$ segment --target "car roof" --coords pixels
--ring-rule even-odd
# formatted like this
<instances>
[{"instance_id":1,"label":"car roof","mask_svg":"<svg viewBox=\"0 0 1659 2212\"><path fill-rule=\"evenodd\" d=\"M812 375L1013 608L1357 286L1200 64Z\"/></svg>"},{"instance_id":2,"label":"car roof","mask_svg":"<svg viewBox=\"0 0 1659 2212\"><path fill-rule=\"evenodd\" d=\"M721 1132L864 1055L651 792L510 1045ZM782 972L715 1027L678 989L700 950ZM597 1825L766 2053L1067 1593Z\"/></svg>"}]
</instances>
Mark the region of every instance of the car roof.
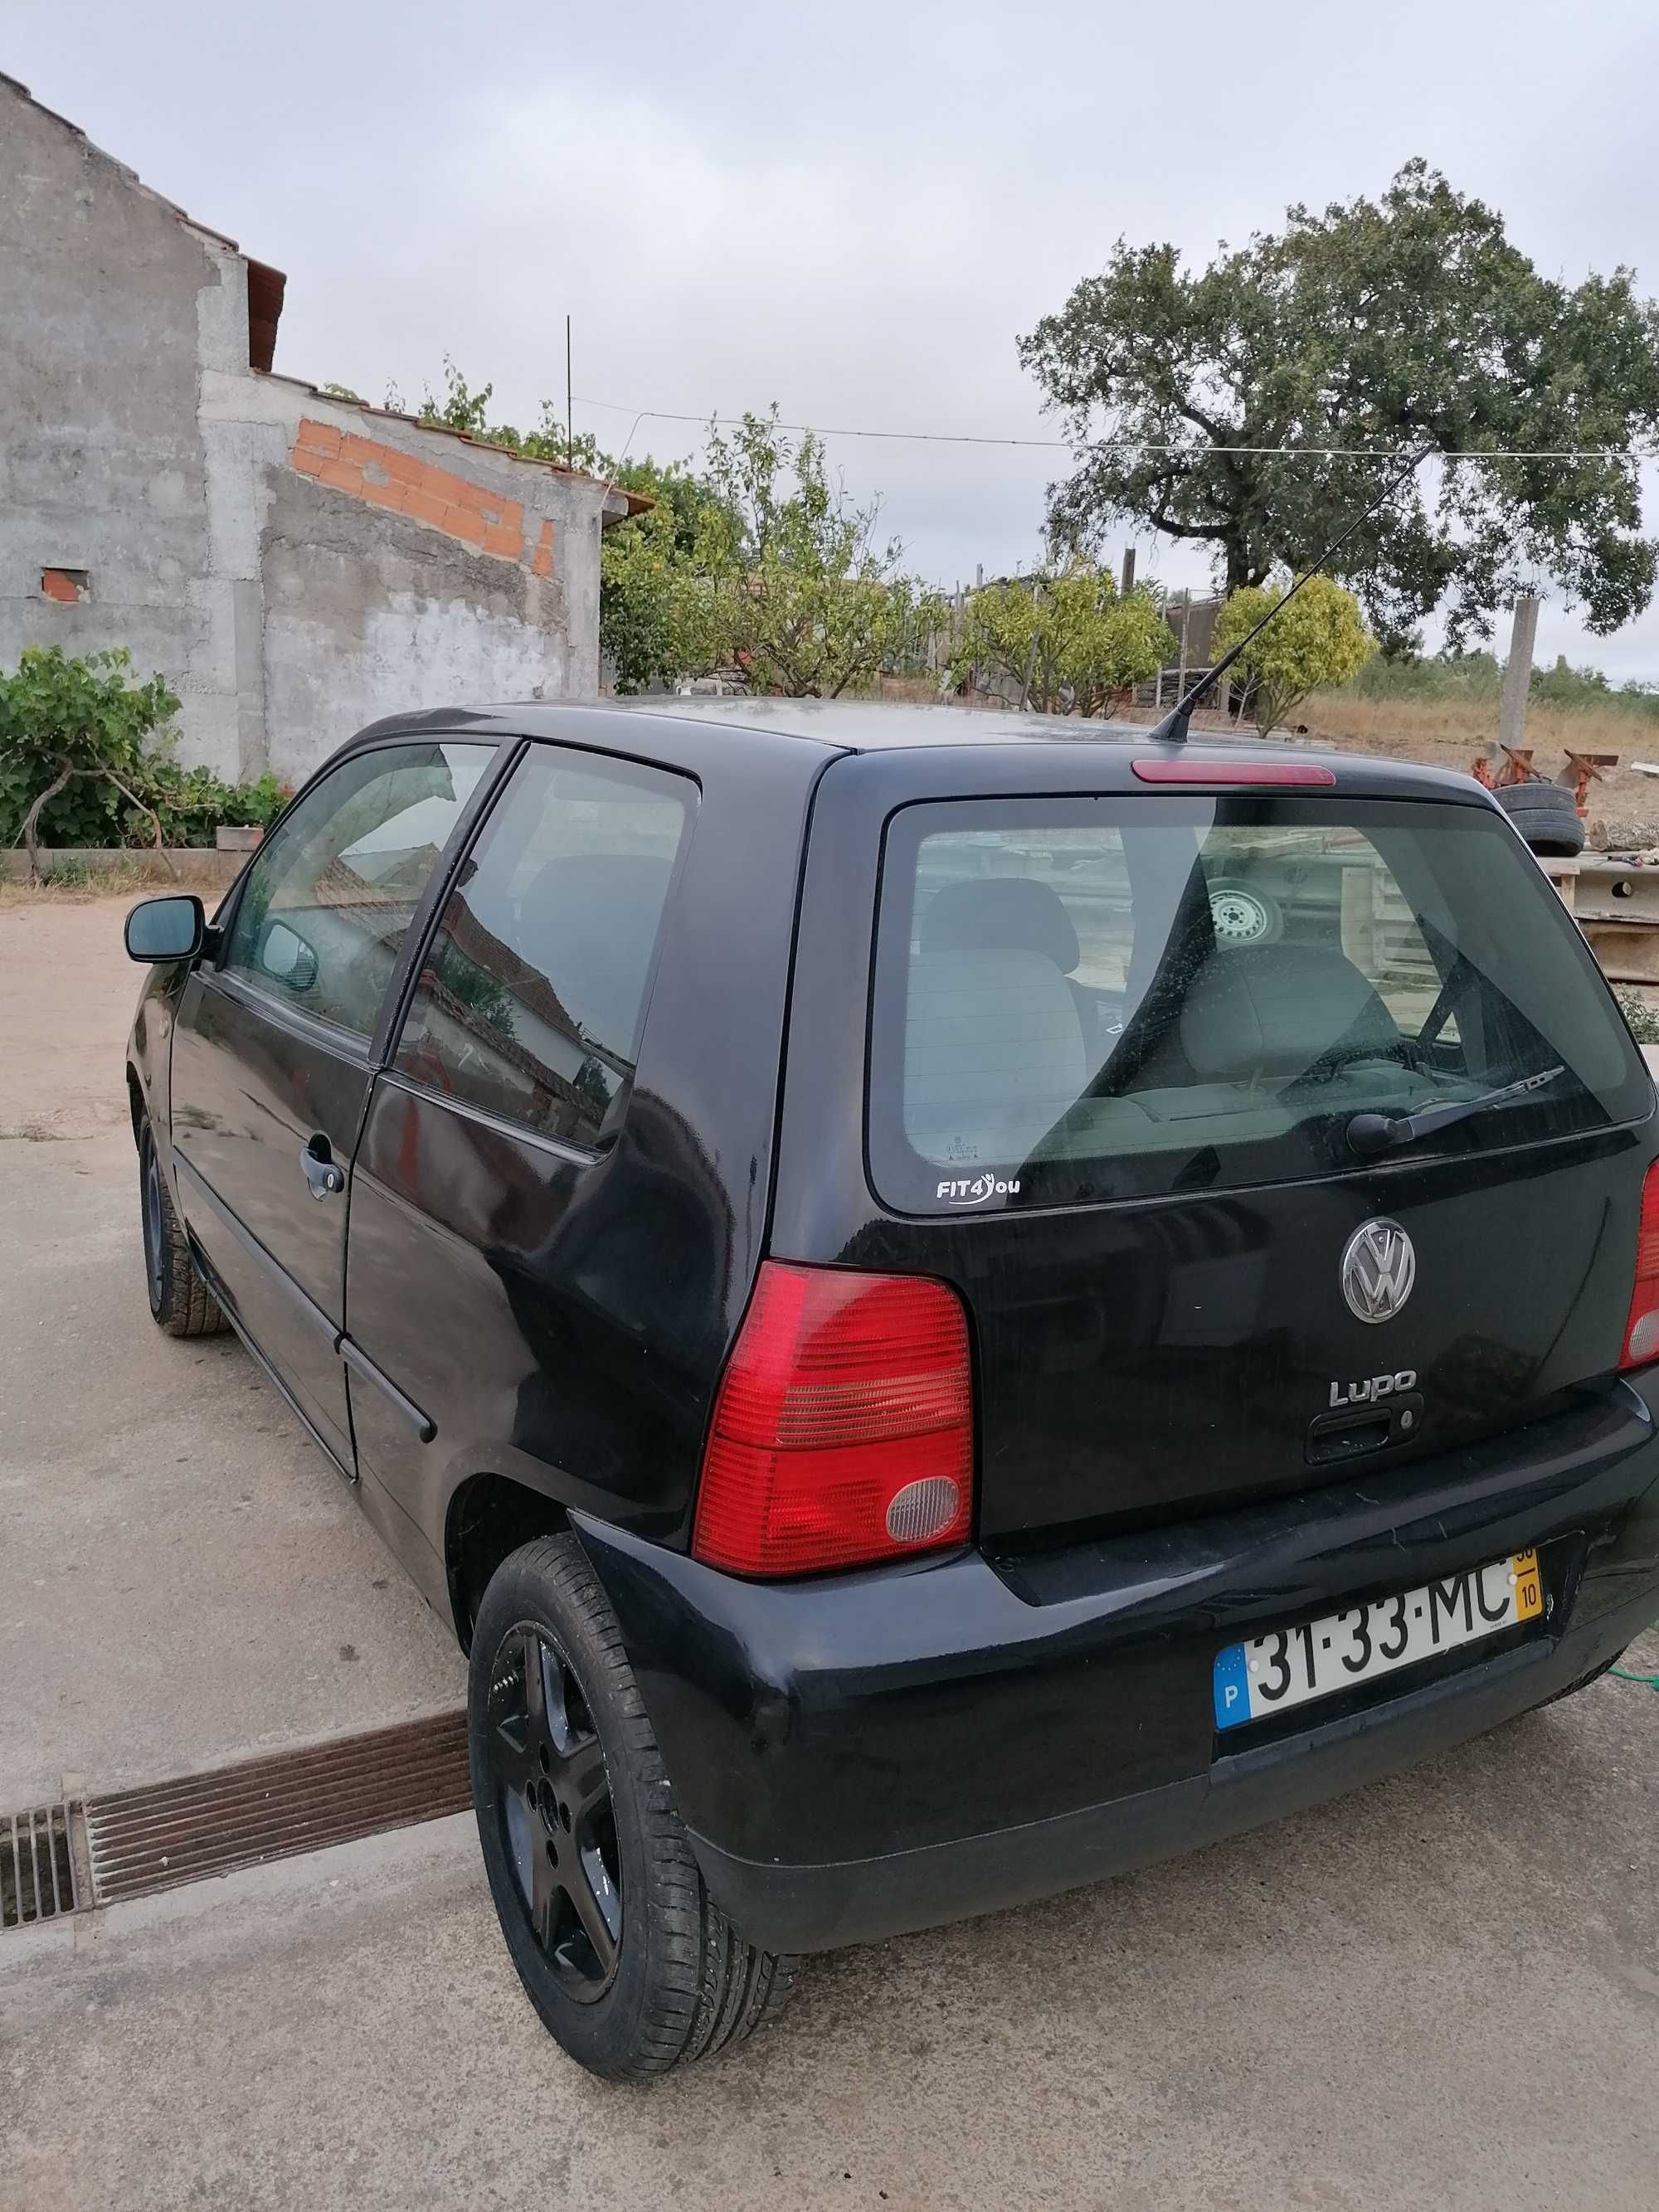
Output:
<instances>
[{"instance_id":1,"label":"car roof","mask_svg":"<svg viewBox=\"0 0 1659 2212\"><path fill-rule=\"evenodd\" d=\"M997 708L926 702L775 697L675 696L617 700L614 705L633 714L716 723L811 741L842 751L895 750L928 746L1066 741L1123 743L1147 738L1149 726Z\"/></svg>"},{"instance_id":2,"label":"car roof","mask_svg":"<svg viewBox=\"0 0 1659 2212\"><path fill-rule=\"evenodd\" d=\"M1155 744L1152 725L951 704L870 701L651 695L628 699L504 702L469 708L432 708L386 719L358 732L331 757L338 759L363 745L411 736L465 733L488 738L520 737L672 760L679 750L672 732L735 732L754 743L803 747L802 757L869 754L896 760L907 753L999 750L1036 771L1042 748L1069 788L1087 751L1105 757L1083 772L1117 788L1132 788L1128 750ZM1255 758L1320 764L1354 796L1436 795L1494 805L1488 793L1469 775L1383 756L1201 731L1180 750L1195 767Z\"/></svg>"}]
</instances>

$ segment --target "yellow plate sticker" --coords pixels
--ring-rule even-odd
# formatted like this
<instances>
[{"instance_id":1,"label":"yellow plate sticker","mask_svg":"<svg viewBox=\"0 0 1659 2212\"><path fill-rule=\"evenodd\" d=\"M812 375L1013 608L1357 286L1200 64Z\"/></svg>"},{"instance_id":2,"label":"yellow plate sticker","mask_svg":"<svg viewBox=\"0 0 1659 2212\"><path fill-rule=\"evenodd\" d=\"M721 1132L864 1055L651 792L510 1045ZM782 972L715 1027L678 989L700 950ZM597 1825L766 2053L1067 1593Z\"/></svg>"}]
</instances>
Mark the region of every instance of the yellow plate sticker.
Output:
<instances>
[{"instance_id":1,"label":"yellow plate sticker","mask_svg":"<svg viewBox=\"0 0 1659 2212\"><path fill-rule=\"evenodd\" d=\"M1510 1569L1513 1573L1517 1622L1531 1620L1541 1613L1543 1607L1543 1595L1536 1552L1533 1548L1511 1555Z\"/></svg>"}]
</instances>

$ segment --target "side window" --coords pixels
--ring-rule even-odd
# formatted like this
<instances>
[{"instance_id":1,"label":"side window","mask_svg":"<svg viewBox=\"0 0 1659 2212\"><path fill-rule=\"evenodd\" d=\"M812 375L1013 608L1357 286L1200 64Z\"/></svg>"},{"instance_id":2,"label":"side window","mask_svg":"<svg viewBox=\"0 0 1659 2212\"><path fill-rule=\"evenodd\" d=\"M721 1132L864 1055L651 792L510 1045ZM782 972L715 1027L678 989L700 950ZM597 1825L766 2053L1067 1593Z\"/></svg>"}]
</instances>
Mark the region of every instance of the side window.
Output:
<instances>
[{"instance_id":1,"label":"side window","mask_svg":"<svg viewBox=\"0 0 1659 2212\"><path fill-rule=\"evenodd\" d=\"M218 965L268 995L365 1039L372 1035L397 957L421 896L468 799L490 763L494 748L483 744L426 743L370 750L344 763L307 793L255 860L237 904L231 933Z\"/></svg>"},{"instance_id":2,"label":"side window","mask_svg":"<svg viewBox=\"0 0 1659 2212\"><path fill-rule=\"evenodd\" d=\"M407 1078L545 1134L592 1144L635 1062L648 978L673 866L690 822L696 790L684 779L653 769L535 747L499 799L444 910L409 1009L395 1065Z\"/></svg>"}]
</instances>

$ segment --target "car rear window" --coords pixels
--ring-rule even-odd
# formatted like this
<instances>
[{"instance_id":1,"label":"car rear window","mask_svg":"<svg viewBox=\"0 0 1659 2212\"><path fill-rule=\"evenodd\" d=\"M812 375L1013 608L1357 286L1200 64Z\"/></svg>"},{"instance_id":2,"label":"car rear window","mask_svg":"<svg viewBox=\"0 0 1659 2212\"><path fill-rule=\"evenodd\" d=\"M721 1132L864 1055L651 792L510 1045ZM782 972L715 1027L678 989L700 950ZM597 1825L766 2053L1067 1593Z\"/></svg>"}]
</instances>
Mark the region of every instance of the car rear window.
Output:
<instances>
[{"instance_id":1,"label":"car rear window","mask_svg":"<svg viewBox=\"0 0 1659 2212\"><path fill-rule=\"evenodd\" d=\"M885 1202L909 1212L1070 1203L1279 1182L1361 1167L1346 1133L1357 1113L1411 1114L1560 1069L1535 1089L1419 1141L1410 1156L1468 1154L1634 1121L1651 1109L1651 1085L1603 982L1559 898L1506 823L1484 808L1454 803L1340 800L1255 793L1217 798L994 799L906 806L887 826L876 967L867 1130L872 1179Z\"/></svg>"}]
</instances>

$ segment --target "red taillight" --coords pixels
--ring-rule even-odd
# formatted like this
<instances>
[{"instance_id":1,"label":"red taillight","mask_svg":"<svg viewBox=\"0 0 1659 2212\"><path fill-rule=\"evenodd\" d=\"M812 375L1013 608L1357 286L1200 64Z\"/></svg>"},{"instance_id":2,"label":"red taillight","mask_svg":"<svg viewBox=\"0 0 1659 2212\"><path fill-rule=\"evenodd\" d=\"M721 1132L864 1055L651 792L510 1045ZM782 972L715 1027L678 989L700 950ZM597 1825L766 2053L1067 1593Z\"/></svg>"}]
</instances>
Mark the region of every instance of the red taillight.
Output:
<instances>
[{"instance_id":1,"label":"red taillight","mask_svg":"<svg viewBox=\"0 0 1659 2212\"><path fill-rule=\"evenodd\" d=\"M1133 773L1139 781L1154 783L1227 786L1259 785L1326 788L1335 787L1335 773L1321 764L1278 762L1173 759L1159 756L1136 757L1130 763Z\"/></svg>"},{"instance_id":2,"label":"red taillight","mask_svg":"<svg viewBox=\"0 0 1659 2212\"><path fill-rule=\"evenodd\" d=\"M1650 1164L1644 1182L1637 1246L1635 1276L1620 1364L1624 1370L1644 1365L1659 1357L1659 1163Z\"/></svg>"},{"instance_id":3,"label":"red taillight","mask_svg":"<svg viewBox=\"0 0 1659 2212\"><path fill-rule=\"evenodd\" d=\"M970 1378L965 1316L958 1297L938 1281L764 1262L716 1399L697 1499L692 1550L706 1564L748 1575L795 1575L875 1562L966 1540L971 1528L973 1462Z\"/></svg>"}]
</instances>

